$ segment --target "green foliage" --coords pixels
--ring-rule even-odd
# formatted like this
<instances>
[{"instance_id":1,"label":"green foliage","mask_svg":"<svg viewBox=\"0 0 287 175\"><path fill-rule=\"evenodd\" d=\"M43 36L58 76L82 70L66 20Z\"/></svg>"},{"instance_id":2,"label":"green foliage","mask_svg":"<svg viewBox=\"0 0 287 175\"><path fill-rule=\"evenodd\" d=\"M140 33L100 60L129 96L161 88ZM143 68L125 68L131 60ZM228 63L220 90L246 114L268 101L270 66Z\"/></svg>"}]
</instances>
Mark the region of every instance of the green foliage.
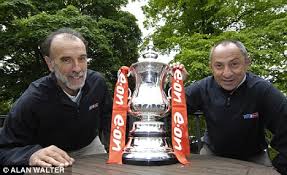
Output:
<instances>
[{"instance_id":1,"label":"green foliage","mask_svg":"<svg viewBox=\"0 0 287 175\"><path fill-rule=\"evenodd\" d=\"M282 0L276 0L272 1L266 0L244 0L240 1L234 0L227 1L217 0L150 0L147 6L144 7L144 11L147 17L145 24L150 27L156 27L156 31L151 37L155 45L163 52L169 52L178 47L180 51L174 59L184 64L189 73L189 77L188 82L192 82L211 74L208 65L210 48L217 42L224 39L236 39L242 41L248 49L252 62L250 70L255 73L272 82L275 86L286 94L287 92L287 64L286 57L283 53L287 48L287 11L287 2Z\"/></svg>"},{"instance_id":2,"label":"green foliage","mask_svg":"<svg viewBox=\"0 0 287 175\"><path fill-rule=\"evenodd\" d=\"M128 0L98 0L94 1L86 0L64 0L41 1L35 0L2 0L0 3L0 32L1 43L0 44L0 62L4 66L0 66L0 83L1 81L0 101L13 101L20 96L30 83L40 77L48 74L48 70L39 51L39 45L50 32L62 27L70 27L81 32L89 43L88 52L88 56L92 58L89 64L89 68L102 72L108 81L110 88L116 80L116 73L120 66L125 65L130 65L131 62L135 62L138 56L137 49L138 45L141 41L140 37L141 33L136 23L135 17L129 13L125 12L119 10L121 6L126 4Z\"/></svg>"},{"instance_id":3,"label":"green foliage","mask_svg":"<svg viewBox=\"0 0 287 175\"><path fill-rule=\"evenodd\" d=\"M271 159L275 158L275 157L278 153L278 151L277 151L271 147L269 145L269 154ZM267 139L267 143L270 144L272 139L272 135L273 136L271 132L268 130L266 130L266 134L265 134Z\"/></svg>"},{"instance_id":4,"label":"green foliage","mask_svg":"<svg viewBox=\"0 0 287 175\"><path fill-rule=\"evenodd\" d=\"M1 102L0 103L0 115L6 115L10 109L10 108L12 104L11 105L11 101L3 101Z\"/></svg>"}]
</instances>

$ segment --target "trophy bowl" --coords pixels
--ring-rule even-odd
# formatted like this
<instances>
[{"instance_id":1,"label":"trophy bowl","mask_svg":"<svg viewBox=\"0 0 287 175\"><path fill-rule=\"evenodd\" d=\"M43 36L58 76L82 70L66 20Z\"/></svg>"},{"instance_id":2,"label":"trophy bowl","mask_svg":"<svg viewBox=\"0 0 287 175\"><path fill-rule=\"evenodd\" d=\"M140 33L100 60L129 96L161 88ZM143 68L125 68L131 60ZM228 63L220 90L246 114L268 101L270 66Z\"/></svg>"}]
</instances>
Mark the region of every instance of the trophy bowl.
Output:
<instances>
[{"instance_id":1,"label":"trophy bowl","mask_svg":"<svg viewBox=\"0 0 287 175\"><path fill-rule=\"evenodd\" d=\"M157 54L150 49L147 53L143 54L143 60L131 65L130 70L131 75L135 78L136 85L134 90L128 103L130 116L138 118L140 120L133 123L133 127L129 133L129 139L124 151L122 159L124 163L138 165L164 165L176 163L177 161L172 148L170 138L165 129L165 123L159 120L165 117L169 116L170 108L170 102L164 91L164 86L169 69L168 65L157 60Z\"/></svg>"}]
</instances>

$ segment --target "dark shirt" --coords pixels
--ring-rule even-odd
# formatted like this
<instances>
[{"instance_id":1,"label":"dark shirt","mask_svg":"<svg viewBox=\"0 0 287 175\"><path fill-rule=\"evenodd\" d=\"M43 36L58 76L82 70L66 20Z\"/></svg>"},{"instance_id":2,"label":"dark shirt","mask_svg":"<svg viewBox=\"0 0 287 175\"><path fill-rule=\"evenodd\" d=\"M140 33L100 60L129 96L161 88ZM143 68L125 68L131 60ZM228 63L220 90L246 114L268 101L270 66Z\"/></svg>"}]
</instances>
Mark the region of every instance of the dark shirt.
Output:
<instances>
[{"instance_id":1,"label":"dark shirt","mask_svg":"<svg viewBox=\"0 0 287 175\"><path fill-rule=\"evenodd\" d=\"M278 168L284 168L286 172L287 162L287 102L286 97L280 91L273 87L271 83L251 73L247 73L245 81L231 94L220 87L214 79L215 78L211 76L192 84L186 88L186 95L187 105L189 113L194 112L201 109L204 113L207 127L207 131L204 139L210 147L211 150L217 155L235 158L244 159L259 153L266 149L268 145L265 138L265 128L269 129L273 134L271 146L276 149L279 153L273 162L274 166ZM276 163L277 159L280 161Z\"/></svg>"},{"instance_id":2,"label":"dark shirt","mask_svg":"<svg viewBox=\"0 0 287 175\"><path fill-rule=\"evenodd\" d=\"M97 135L104 136L101 140L107 146L109 134L112 108L112 100L104 79L98 72L88 70L86 82L82 90L82 94L79 105L73 102L56 83L56 79L53 73L33 82L18 100L12 108L5 121L3 129L0 135L0 164L19 165L27 165L30 157L35 151L47 146L54 145L66 151L71 151L79 149L88 145Z\"/></svg>"}]
</instances>

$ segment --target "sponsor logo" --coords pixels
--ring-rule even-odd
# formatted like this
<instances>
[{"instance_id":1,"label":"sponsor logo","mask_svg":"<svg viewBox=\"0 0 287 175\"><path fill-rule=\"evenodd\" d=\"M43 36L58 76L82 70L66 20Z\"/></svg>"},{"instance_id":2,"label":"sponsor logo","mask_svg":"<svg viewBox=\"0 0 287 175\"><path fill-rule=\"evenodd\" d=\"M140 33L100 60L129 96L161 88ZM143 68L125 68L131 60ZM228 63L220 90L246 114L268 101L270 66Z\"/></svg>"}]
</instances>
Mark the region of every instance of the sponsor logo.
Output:
<instances>
[{"instance_id":1,"label":"sponsor logo","mask_svg":"<svg viewBox=\"0 0 287 175\"><path fill-rule=\"evenodd\" d=\"M174 146L175 149L181 151L182 149L182 140L183 134L182 127L184 124L184 119L181 113L177 111L176 113L175 111L173 118L175 127L173 128L174 138L173 138L176 144ZM178 103L182 103L182 91L183 89L180 83L179 84L179 80L182 80L182 76L181 71L177 69L174 74L174 81L175 79L173 86L174 91L173 101Z\"/></svg>"},{"instance_id":2,"label":"sponsor logo","mask_svg":"<svg viewBox=\"0 0 287 175\"><path fill-rule=\"evenodd\" d=\"M122 72L119 76L118 81L118 83L116 87L116 104L119 105L123 105L124 103L123 98L124 100L124 95L125 91L124 87L122 85L126 83L126 79L124 74Z\"/></svg>"},{"instance_id":3,"label":"sponsor logo","mask_svg":"<svg viewBox=\"0 0 287 175\"><path fill-rule=\"evenodd\" d=\"M175 81L173 85L174 90L174 94L175 96L173 100L176 102L181 103L182 101L181 97L182 93L182 89L183 89L180 83L179 84L179 80L182 80L182 76L181 71L177 69L174 74L174 77Z\"/></svg>"},{"instance_id":4,"label":"sponsor logo","mask_svg":"<svg viewBox=\"0 0 287 175\"><path fill-rule=\"evenodd\" d=\"M124 126L124 122L123 117L119 114L117 114L114 118L113 122L115 126L115 127L112 132L113 140L113 142L115 146L112 147L112 150L116 151L120 151L121 149L122 136L122 132L120 131L120 127Z\"/></svg>"},{"instance_id":5,"label":"sponsor logo","mask_svg":"<svg viewBox=\"0 0 287 175\"><path fill-rule=\"evenodd\" d=\"M90 106L89 107L89 111L98 107L98 103L96 103Z\"/></svg>"},{"instance_id":6,"label":"sponsor logo","mask_svg":"<svg viewBox=\"0 0 287 175\"><path fill-rule=\"evenodd\" d=\"M259 116L258 112L254 112L256 113L248 114L244 114L243 117L245 119L249 119L258 118Z\"/></svg>"},{"instance_id":7,"label":"sponsor logo","mask_svg":"<svg viewBox=\"0 0 287 175\"><path fill-rule=\"evenodd\" d=\"M121 148L121 143L123 142L122 137L122 132L120 131L124 130L123 128L125 124L125 122L121 114L116 114L113 121L114 128L112 132L112 140L115 146L112 146L112 150L115 151L119 151L123 148ZM124 104L124 98L125 90L123 86L123 84L127 83L125 76L123 73L121 73L119 74L118 83L115 90L116 92L115 99L115 103L120 106L123 106Z\"/></svg>"},{"instance_id":8,"label":"sponsor logo","mask_svg":"<svg viewBox=\"0 0 287 175\"><path fill-rule=\"evenodd\" d=\"M184 120L182 114L180 112L176 112L174 115L174 120L175 126L173 130L174 134L174 139L176 143L176 145L174 145L174 148L180 151L182 150L182 143L181 145L182 141L183 133L181 128L181 124L182 125L184 124Z\"/></svg>"}]
</instances>

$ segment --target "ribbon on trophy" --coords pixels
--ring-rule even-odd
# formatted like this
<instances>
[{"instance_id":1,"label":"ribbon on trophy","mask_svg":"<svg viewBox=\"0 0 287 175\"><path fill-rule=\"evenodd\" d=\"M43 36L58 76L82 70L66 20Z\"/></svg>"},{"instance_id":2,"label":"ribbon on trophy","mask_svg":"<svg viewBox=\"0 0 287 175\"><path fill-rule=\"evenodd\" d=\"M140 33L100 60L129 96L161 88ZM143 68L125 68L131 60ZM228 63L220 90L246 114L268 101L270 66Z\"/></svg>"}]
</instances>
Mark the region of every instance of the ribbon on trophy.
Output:
<instances>
[{"instance_id":1,"label":"ribbon on trophy","mask_svg":"<svg viewBox=\"0 0 287 175\"><path fill-rule=\"evenodd\" d=\"M189 162L186 157L190 155L189 135L188 134L188 124L186 106L185 94L183 82L183 77L182 72L179 68L175 68L172 80L172 88L171 92L172 94L172 143L175 155L180 163L185 164L189 163Z\"/></svg>"},{"instance_id":2,"label":"ribbon on trophy","mask_svg":"<svg viewBox=\"0 0 287 175\"><path fill-rule=\"evenodd\" d=\"M128 79L127 79L129 71L129 67L123 66L119 69L118 75L118 79L115 88L114 92L113 109L112 113L111 132L110 136L109 157L107 163L111 163L122 164L122 156L123 150L125 146L126 126L127 113L128 105L127 107L128 97Z\"/></svg>"}]
</instances>

